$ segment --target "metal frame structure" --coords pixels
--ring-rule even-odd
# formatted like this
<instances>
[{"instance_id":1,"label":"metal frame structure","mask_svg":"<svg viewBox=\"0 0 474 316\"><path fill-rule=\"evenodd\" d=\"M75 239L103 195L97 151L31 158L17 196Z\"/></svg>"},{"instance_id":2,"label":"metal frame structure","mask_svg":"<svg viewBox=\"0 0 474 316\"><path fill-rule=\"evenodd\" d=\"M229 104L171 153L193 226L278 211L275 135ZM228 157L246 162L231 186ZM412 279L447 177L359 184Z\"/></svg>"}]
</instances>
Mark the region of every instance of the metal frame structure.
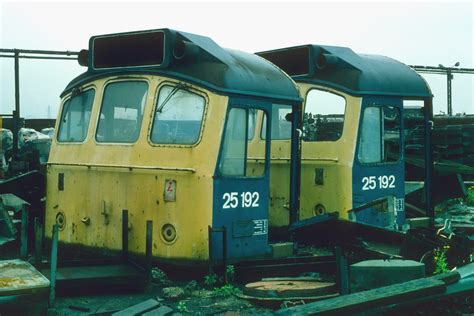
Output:
<instances>
[{"instance_id":1,"label":"metal frame structure","mask_svg":"<svg viewBox=\"0 0 474 316\"><path fill-rule=\"evenodd\" d=\"M9 116L13 117L13 157L17 156L18 146L18 137L20 114L20 94L19 71L19 59L37 59L60 60L73 60L77 61L79 53L80 52L66 51L31 50L17 49L6 49L0 48L0 58L14 58L15 95L15 109L12 115L8 114L0 114L0 116Z\"/></svg>"},{"instance_id":2,"label":"metal frame structure","mask_svg":"<svg viewBox=\"0 0 474 316\"><path fill-rule=\"evenodd\" d=\"M411 65L409 66L419 73L436 74L447 75L447 115L453 115L452 108L452 81L454 78L453 73L466 74L474 74L474 68L464 68L450 67L446 67L440 64L439 66L431 66Z\"/></svg>"}]
</instances>

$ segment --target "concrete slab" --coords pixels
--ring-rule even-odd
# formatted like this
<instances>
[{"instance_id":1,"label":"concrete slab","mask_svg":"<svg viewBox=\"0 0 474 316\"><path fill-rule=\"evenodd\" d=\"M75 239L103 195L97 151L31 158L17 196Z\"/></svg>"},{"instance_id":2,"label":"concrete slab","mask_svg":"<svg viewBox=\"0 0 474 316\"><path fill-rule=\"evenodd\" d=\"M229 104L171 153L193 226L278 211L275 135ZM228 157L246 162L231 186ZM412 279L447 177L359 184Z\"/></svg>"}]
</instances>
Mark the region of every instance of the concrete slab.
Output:
<instances>
[{"instance_id":1,"label":"concrete slab","mask_svg":"<svg viewBox=\"0 0 474 316\"><path fill-rule=\"evenodd\" d=\"M410 260L400 260L370 260L364 261L351 265L350 270L350 287L351 293L367 290L398 283L425 277L425 265L419 262Z\"/></svg>"}]
</instances>

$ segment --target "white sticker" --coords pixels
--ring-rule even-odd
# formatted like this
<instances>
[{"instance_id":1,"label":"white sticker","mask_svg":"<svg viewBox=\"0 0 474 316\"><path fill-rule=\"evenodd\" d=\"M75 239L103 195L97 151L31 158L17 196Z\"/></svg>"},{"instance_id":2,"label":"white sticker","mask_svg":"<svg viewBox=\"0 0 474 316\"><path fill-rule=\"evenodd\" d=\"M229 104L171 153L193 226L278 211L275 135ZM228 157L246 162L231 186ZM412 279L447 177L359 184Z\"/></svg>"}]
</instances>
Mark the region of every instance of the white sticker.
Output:
<instances>
[{"instance_id":1,"label":"white sticker","mask_svg":"<svg viewBox=\"0 0 474 316\"><path fill-rule=\"evenodd\" d=\"M164 196L164 201L170 202L171 201L176 201L176 180L165 179Z\"/></svg>"},{"instance_id":2,"label":"white sticker","mask_svg":"<svg viewBox=\"0 0 474 316\"><path fill-rule=\"evenodd\" d=\"M253 220L253 221L255 225L254 227L254 231L253 235L266 235L268 232L268 220L264 219L260 219L258 220Z\"/></svg>"}]
</instances>

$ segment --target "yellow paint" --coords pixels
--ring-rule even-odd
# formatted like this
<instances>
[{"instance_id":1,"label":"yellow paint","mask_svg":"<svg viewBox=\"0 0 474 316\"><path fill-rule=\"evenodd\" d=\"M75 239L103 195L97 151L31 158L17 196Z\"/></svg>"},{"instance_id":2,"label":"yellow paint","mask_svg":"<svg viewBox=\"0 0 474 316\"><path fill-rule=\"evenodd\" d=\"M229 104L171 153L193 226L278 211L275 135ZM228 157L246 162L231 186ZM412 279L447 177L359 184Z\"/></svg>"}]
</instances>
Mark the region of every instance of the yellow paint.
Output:
<instances>
[{"instance_id":1,"label":"yellow paint","mask_svg":"<svg viewBox=\"0 0 474 316\"><path fill-rule=\"evenodd\" d=\"M300 202L300 219L306 219L316 215L315 206L322 205L327 212L339 212L339 217L348 219L348 212L352 207L352 169L356 144L358 125L361 106L361 98L353 96L334 90L317 86L313 84L298 83L301 95L305 98L310 90L316 88L336 93L346 98L346 106L344 126L341 138L336 141L306 142L302 141L301 187ZM272 140L271 149L270 190L270 207L269 224L273 227L281 227L289 224L289 172L290 140ZM315 185L315 168L322 168L324 172L324 185Z\"/></svg>"},{"instance_id":2,"label":"yellow paint","mask_svg":"<svg viewBox=\"0 0 474 316\"><path fill-rule=\"evenodd\" d=\"M228 98L192 85L192 91L203 96L206 101L206 105L200 139L196 145L156 145L149 141L154 109L159 89L163 84L177 84L175 80L162 77L161 76L127 76L125 80L144 80L148 82L149 87L139 139L134 144L118 144L96 143L95 134L104 86L110 81L123 80L117 77L98 80L84 87L93 86L96 90L87 139L82 143L59 143L53 139L48 166L47 181L46 227L51 227L55 222L56 214L61 211L66 215L66 228L59 232L59 240L67 243L121 250L122 209L127 209L129 214L129 251L137 253L145 253L145 229L147 220L153 220L153 256L169 259L181 259L208 260L208 225L211 225L212 217L213 176L227 107ZM161 235L162 226L168 223L173 224L177 232L177 239L171 243L165 242ZM164 188L166 180L176 180L176 201L164 201ZM64 173L64 191L58 191L58 173ZM88 217L90 221L88 225L80 220ZM51 236L51 230L47 228L45 232ZM70 97L66 95L62 103ZM58 130L59 119L55 128Z\"/></svg>"}]
</instances>

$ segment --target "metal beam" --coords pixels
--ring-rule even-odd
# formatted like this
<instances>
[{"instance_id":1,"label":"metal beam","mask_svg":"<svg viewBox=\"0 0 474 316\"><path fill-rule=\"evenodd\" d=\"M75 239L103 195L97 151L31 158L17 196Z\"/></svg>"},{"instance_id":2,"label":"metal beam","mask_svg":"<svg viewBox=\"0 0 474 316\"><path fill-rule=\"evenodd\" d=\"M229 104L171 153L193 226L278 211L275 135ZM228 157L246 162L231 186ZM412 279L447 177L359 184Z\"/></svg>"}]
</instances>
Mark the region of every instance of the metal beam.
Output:
<instances>
[{"instance_id":1,"label":"metal beam","mask_svg":"<svg viewBox=\"0 0 474 316\"><path fill-rule=\"evenodd\" d=\"M15 109L13 112L13 146L12 151L13 157L16 157L19 147L18 132L21 127L20 124L20 91L19 68L19 59L32 59L55 60L76 60L80 52L68 51L33 50L25 49L8 49L0 48L0 58L14 58L14 69L15 91ZM70 57L75 56L77 57Z\"/></svg>"},{"instance_id":2,"label":"metal beam","mask_svg":"<svg viewBox=\"0 0 474 316\"><path fill-rule=\"evenodd\" d=\"M77 58L75 57L63 57L45 56L38 56L24 55L20 55L19 58L24 59L41 59L60 60L77 60ZM6 55L0 54L0 57L7 58L15 58L15 56L11 55Z\"/></svg>"},{"instance_id":3,"label":"metal beam","mask_svg":"<svg viewBox=\"0 0 474 316\"><path fill-rule=\"evenodd\" d=\"M437 66L430 66L410 65L410 67L419 73L435 74L446 75L447 77L447 115L453 115L452 104L452 80L454 79L453 75L454 73L463 74L474 74L474 68L467 68L447 67L441 66L443 65Z\"/></svg>"},{"instance_id":4,"label":"metal beam","mask_svg":"<svg viewBox=\"0 0 474 316\"><path fill-rule=\"evenodd\" d=\"M474 68L465 68L449 67L429 66L413 65L409 65L409 67L420 73L444 74L447 74L449 70L451 73L470 74L474 74Z\"/></svg>"},{"instance_id":5,"label":"metal beam","mask_svg":"<svg viewBox=\"0 0 474 316\"><path fill-rule=\"evenodd\" d=\"M18 49L6 49L0 48L0 53L14 53L18 52L20 54L30 54L51 55L63 55L70 56L79 55L79 52L69 51L59 51L39 50Z\"/></svg>"}]
</instances>

